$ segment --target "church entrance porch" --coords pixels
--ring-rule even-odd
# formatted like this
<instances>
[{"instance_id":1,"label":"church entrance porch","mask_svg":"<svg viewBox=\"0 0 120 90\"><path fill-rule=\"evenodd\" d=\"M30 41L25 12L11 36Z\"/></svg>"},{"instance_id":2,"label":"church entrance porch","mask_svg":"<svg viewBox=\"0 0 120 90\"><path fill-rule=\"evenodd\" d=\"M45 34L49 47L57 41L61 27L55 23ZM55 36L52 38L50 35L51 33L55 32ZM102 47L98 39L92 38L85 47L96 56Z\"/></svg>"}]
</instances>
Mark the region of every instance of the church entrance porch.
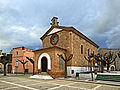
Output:
<instances>
[{"instance_id":1,"label":"church entrance porch","mask_svg":"<svg viewBox=\"0 0 120 90\"><path fill-rule=\"evenodd\" d=\"M47 72L47 58L45 57L43 57L41 61L42 66L41 64L42 70L42 72Z\"/></svg>"},{"instance_id":2,"label":"church entrance porch","mask_svg":"<svg viewBox=\"0 0 120 90\"><path fill-rule=\"evenodd\" d=\"M64 62L62 63L63 65L61 65L59 58L57 54L60 53L58 54L62 54L67 51L63 49L58 47L49 47L51 48L46 48L34 51L35 53L35 74L46 75L46 74L52 76L53 77L64 76ZM62 68L59 66L63 66Z\"/></svg>"}]
</instances>

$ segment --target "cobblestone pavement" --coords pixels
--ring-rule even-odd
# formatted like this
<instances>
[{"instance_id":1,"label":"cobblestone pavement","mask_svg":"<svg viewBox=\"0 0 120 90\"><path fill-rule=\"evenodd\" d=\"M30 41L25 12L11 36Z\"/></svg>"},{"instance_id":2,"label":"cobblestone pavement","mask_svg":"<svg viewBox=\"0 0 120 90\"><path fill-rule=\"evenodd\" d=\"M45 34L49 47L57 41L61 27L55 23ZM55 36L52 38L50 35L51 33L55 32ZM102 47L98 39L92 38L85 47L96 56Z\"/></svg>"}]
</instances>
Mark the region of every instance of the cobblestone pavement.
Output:
<instances>
[{"instance_id":1,"label":"cobblestone pavement","mask_svg":"<svg viewBox=\"0 0 120 90\"><path fill-rule=\"evenodd\" d=\"M50 80L46 80L32 79L22 76L5 76L0 77L0 90L120 90L120 87L118 86L107 85L101 84L90 83L82 82L71 81L65 80L60 80L56 79Z\"/></svg>"}]
</instances>

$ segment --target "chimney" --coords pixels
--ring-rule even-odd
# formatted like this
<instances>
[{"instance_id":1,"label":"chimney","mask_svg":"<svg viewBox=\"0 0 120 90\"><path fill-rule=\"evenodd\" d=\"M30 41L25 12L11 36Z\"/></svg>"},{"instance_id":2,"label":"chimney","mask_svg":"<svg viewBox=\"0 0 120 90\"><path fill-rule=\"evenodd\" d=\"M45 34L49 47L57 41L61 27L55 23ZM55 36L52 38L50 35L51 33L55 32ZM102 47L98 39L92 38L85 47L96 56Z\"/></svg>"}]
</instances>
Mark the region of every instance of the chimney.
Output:
<instances>
[{"instance_id":1,"label":"chimney","mask_svg":"<svg viewBox=\"0 0 120 90\"><path fill-rule=\"evenodd\" d=\"M58 26L59 21L58 23L57 21L58 18L57 17L53 17L51 21L52 21L51 25L54 26Z\"/></svg>"}]
</instances>

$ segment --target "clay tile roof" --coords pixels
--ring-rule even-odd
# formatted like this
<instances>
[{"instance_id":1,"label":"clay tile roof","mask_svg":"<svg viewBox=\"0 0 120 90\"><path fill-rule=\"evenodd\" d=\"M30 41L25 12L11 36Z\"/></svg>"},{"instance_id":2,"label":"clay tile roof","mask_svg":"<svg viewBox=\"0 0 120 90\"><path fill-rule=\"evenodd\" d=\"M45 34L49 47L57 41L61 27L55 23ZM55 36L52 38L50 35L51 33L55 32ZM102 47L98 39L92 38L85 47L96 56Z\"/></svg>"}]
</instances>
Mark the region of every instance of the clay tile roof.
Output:
<instances>
[{"instance_id":1,"label":"clay tile roof","mask_svg":"<svg viewBox=\"0 0 120 90\"><path fill-rule=\"evenodd\" d=\"M29 50L33 51L33 50L26 48L24 46L20 47L12 48L15 49L22 48L22 50L26 49Z\"/></svg>"}]
</instances>

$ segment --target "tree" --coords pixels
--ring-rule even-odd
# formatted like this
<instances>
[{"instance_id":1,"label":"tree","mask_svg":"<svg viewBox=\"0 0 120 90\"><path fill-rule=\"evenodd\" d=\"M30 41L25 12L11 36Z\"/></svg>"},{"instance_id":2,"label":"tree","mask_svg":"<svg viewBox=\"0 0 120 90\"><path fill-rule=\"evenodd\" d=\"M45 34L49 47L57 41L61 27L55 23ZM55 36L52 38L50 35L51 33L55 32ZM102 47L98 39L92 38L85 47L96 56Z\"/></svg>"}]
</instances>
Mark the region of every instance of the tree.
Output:
<instances>
[{"instance_id":1,"label":"tree","mask_svg":"<svg viewBox=\"0 0 120 90\"><path fill-rule=\"evenodd\" d=\"M114 55L113 52L109 51L109 53L104 53L104 55L103 55L99 53L93 57L95 58L97 62L101 62L101 70L102 74L104 70L104 66L107 65L107 71L109 72L110 63L111 65L115 60L117 57L117 55Z\"/></svg>"},{"instance_id":2,"label":"tree","mask_svg":"<svg viewBox=\"0 0 120 90\"><path fill-rule=\"evenodd\" d=\"M20 60L19 60L18 59L19 63L20 61L23 66L24 74L25 76L25 65L28 61L23 62L25 61L23 60L24 61Z\"/></svg>"},{"instance_id":3,"label":"tree","mask_svg":"<svg viewBox=\"0 0 120 90\"><path fill-rule=\"evenodd\" d=\"M31 58L27 57L26 57L33 65L33 76L34 74L34 62Z\"/></svg>"},{"instance_id":4,"label":"tree","mask_svg":"<svg viewBox=\"0 0 120 90\"><path fill-rule=\"evenodd\" d=\"M8 55L4 54L2 54L4 55L0 57L0 64L1 62L4 66L4 76L6 76L6 67L7 63L13 62L12 61L12 54L6 54Z\"/></svg>"},{"instance_id":5,"label":"tree","mask_svg":"<svg viewBox=\"0 0 120 90\"><path fill-rule=\"evenodd\" d=\"M102 54L98 53L97 55L94 55L94 58L98 64L99 61L101 64L101 73L105 72L104 71L104 67L106 64L106 60L105 62L106 54L108 53Z\"/></svg>"},{"instance_id":6,"label":"tree","mask_svg":"<svg viewBox=\"0 0 120 90\"><path fill-rule=\"evenodd\" d=\"M94 55L92 52L88 57L84 56L84 57L90 64L90 69L92 81L93 81L93 77L92 66L92 62L94 58L93 59Z\"/></svg>"},{"instance_id":7,"label":"tree","mask_svg":"<svg viewBox=\"0 0 120 90\"><path fill-rule=\"evenodd\" d=\"M107 65L107 69L108 73L109 71L110 64L111 64L116 60L117 56L118 55L114 55L113 52L110 51L105 57L105 61Z\"/></svg>"},{"instance_id":8,"label":"tree","mask_svg":"<svg viewBox=\"0 0 120 90\"><path fill-rule=\"evenodd\" d=\"M71 60L73 56L73 54L70 54L70 56L68 58L65 52L64 54L64 58L62 54L57 54L61 59L62 57L62 59L65 63L65 70L64 77L67 78L67 62Z\"/></svg>"},{"instance_id":9,"label":"tree","mask_svg":"<svg viewBox=\"0 0 120 90\"><path fill-rule=\"evenodd\" d=\"M119 58L120 58L120 51L117 53Z\"/></svg>"}]
</instances>

